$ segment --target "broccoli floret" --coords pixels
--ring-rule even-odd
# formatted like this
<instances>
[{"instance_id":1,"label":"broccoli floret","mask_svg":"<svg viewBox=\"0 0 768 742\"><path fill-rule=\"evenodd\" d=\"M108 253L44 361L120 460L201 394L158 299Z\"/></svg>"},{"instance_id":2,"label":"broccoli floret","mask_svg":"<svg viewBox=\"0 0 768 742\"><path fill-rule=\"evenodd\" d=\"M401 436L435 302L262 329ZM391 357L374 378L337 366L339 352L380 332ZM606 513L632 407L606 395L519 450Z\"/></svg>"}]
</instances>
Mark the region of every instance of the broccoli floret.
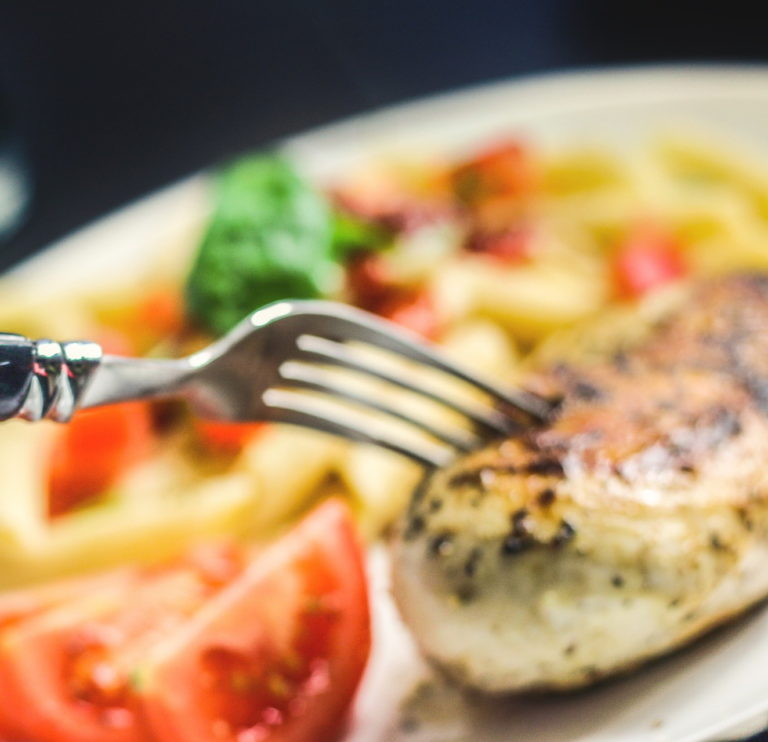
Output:
<instances>
[{"instance_id":1,"label":"broccoli floret","mask_svg":"<svg viewBox=\"0 0 768 742\"><path fill-rule=\"evenodd\" d=\"M329 294L338 278L340 270L334 259L334 215L325 198L303 181L284 159L271 155L256 155L242 159L221 171L217 179L215 209L187 283L186 297L189 313L202 325L217 334L226 332L251 311L270 302L287 298L314 298Z\"/></svg>"}]
</instances>

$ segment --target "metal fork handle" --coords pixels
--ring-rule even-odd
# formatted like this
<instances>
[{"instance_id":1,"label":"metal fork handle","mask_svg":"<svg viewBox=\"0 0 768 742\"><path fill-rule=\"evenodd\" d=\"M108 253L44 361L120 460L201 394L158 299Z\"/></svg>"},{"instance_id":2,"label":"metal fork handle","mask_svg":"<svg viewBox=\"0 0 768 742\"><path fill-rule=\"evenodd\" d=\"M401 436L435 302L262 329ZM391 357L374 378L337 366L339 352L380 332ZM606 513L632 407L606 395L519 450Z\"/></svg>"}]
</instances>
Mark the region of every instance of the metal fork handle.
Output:
<instances>
[{"instance_id":1,"label":"metal fork handle","mask_svg":"<svg viewBox=\"0 0 768 742\"><path fill-rule=\"evenodd\" d=\"M103 354L101 347L96 343L89 341L73 341L60 343L49 339L32 340L17 334L0 333L0 420L19 418L31 421L46 419L62 422L67 422L78 408L169 394L179 389L191 369L186 361L125 358Z\"/></svg>"},{"instance_id":2,"label":"metal fork handle","mask_svg":"<svg viewBox=\"0 0 768 742\"><path fill-rule=\"evenodd\" d=\"M83 391L102 358L102 350L98 344L85 341L60 343L46 338L34 341L19 335L2 333L0 337L0 420L16 417L34 421L45 418L61 421L68 420L78 405Z\"/></svg>"}]
</instances>

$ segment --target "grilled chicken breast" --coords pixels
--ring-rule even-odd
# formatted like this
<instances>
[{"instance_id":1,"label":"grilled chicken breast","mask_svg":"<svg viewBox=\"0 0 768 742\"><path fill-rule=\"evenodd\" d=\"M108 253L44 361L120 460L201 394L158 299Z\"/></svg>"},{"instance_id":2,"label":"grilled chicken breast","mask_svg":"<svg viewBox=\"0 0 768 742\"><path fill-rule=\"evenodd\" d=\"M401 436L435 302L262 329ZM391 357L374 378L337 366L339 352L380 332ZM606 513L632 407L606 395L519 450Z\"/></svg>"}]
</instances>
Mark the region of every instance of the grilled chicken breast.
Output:
<instances>
[{"instance_id":1,"label":"grilled chicken breast","mask_svg":"<svg viewBox=\"0 0 768 742\"><path fill-rule=\"evenodd\" d=\"M489 692L576 688L629 668L682 644L768 595L768 276L739 275L698 284L674 313L664 319L641 345L592 366L559 365L529 380L528 388L562 399L550 422L473 452L433 475L415 496L396 537L394 547L394 593L402 613L426 655L461 683Z\"/></svg>"}]
</instances>

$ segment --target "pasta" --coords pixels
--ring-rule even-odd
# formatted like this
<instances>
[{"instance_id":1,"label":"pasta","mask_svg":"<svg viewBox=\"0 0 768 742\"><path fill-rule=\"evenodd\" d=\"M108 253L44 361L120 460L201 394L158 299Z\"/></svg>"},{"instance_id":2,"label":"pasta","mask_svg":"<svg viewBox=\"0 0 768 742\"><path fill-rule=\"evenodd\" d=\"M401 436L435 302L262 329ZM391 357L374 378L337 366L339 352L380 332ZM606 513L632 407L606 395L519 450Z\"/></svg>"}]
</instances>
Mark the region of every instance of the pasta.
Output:
<instances>
[{"instance_id":1,"label":"pasta","mask_svg":"<svg viewBox=\"0 0 768 742\"><path fill-rule=\"evenodd\" d=\"M636 338L673 297L680 278L748 268L768 269L768 170L712 141L687 134L662 136L640 151L622 152L580 147L541 154L514 144L514 156L527 158L508 183L509 192L498 197L469 195L458 213L446 194L467 173L489 174L481 168L509 167L497 157L503 146L462 163L375 164L366 174L349 174L333 185L333 192L353 198L355 210L404 214L415 223L398 233L391 248L377 257L401 289L428 291L445 351L492 378L513 383L526 368L577 354L604 353ZM368 536L377 537L400 511L421 475L417 466L394 455L300 429L273 427L251 441L236 455L213 460L196 454L187 432L170 435L153 457L127 474L102 502L51 522L46 516L42 463L56 435L53 424L30 426L13 422L0 427L0 457L5 457L5 494L0 503L0 588L113 563L140 555L148 559L161 558L193 538L227 532L249 539L266 535L293 518L324 493L337 492L351 499ZM33 336L89 336L122 319L126 307L154 288L176 288L183 282L200 230L197 224L184 240L128 279L107 280L89 294L74 286L68 294L40 298L28 282L15 286L12 276L3 281L0 328ZM619 289L638 285L615 282L619 256L628 243L648 245L655 256L672 249L676 260L661 267L665 291L644 287L631 296ZM161 342L148 350L157 354L189 350L203 341L189 336L182 347L170 348ZM413 404L406 394L382 387L376 390L396 404ZM445 412L425 403L421 413L436 420ZM466 212L472 219L468 237Z\"/></svg>"}]
</instances>

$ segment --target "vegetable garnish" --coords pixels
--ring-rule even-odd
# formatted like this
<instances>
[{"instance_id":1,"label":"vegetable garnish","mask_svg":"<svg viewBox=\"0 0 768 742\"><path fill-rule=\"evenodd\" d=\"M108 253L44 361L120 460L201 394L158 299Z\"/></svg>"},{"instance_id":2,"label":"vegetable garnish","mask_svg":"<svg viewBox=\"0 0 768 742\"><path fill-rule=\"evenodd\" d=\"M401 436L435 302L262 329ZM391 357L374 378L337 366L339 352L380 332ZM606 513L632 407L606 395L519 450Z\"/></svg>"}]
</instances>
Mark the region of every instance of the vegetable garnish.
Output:
<instances>
[{"instance_id":1,"label":"vegetable garnish","mask_svg":"<svg viewBox=\"0 0 768 742\"><path fill-rule=\"evenodd\" d=\"M366 662L371 641L362 549L357 541L347 508L338 501L328 501L272 546L256 554L226 543L191 550L186 556L164 566L121 570L82 582L63 583L60 589L30 589L28 601L19 592L0 598L0 616L12 613L12 619L0 625L0 735L46 742L215 742L257 739L266 742L329 741L340 728Z\"/></svg>"},{"instance_id":2,"label":"vegetable garnish","mask_svg":"<svg viewBox=\"0 0 768 742\"><path fill-rule=\"evenodd\" d=\"M238 161L219 172L214 213L187 282L186 297L188 311L202 326L216 334L223 334L250 312L267 303L282 299L306 299L332 295L341 278L340 262L352 251L374 249L388 244L388 231L379 225L333 207L324 195L305 182L286 160L274 155L255 155Z\"/></svg>"},{"instance_id":3,"label":"vegetable garnish","mask_svg":"<svg viewBox=\"0 0 768 742\"><path fill-rule=\"evenodd\" d=\"M370 643L369 617L361 549L354 534L348 509L338 501L327 501L286 536L260 556L246 571L165 645L159 646L140 672L142 703L156 739L162 742L239 742L250 740L265 742L325 742L336 738L365 665Z\"/></svg>"},{"instance_id":4,"label":"vegetable garnish","mask_svg":"<svg viewBox=\"0 0 768 742\"><path fill-rule=\"evenodd\" d=\"M153 447L153 423L150 403L137 401L78 411L68 425L59 431L50 455L48 478L48 512L51 517L60 516L103 495L121 474L150 454Z\"/></svg>"},{"instance_id":5,"label":"vegetable garnish","mask_svg":"<svg viewBox=\"0 0 768 742\"><path fill-rule=\"evenodd\" d=\"M440 334L441 328L436 308L427 287L414 287L401 284L396 281L384 259L379 254L368 252L358 252L351 255L347 263L347 286L352 302L368 311L375 313L407 328L429 340L436 340Z\"/></svg>"},{"instance_id":6,"label":"vegetable garnish","mask_svg":"<svg viewBox=\"0 0 768 742\"><path fill-rule=\"evenodd\" d=\"M529 194L538 185L538 175L536 162L529 148L517 140L511 139L500 142L461 164L455 169L453 178L456 197L462 202L470 206L475 205L482 201L499 198L514 198Z\"/></svg>"},{"instance_id":7,"label":"vegetable garnish","mask_svg":"<svg viewBox=\"0 0 768 742\"><path fill-rule=\"evenodd\" d=\"M649 225L641 225L632 230L619 246L612 267L617 293L623 298L636 298L664 285L684 277L688 271L679 241L672 235L662 230Z\"/></svg>"},{"instance_id":8,"label":"vegetable garnish","mask_svg":"<svg viewBox=\"0 0 768 742\"><path fill-rule=\"evenodd\" d=\"M261 155L243 159L221 171L218 177L215 210L187 284L187 304L192 316L208 329L218 334L224 333L251 311L266 303L285 298L316 298L332 290L336 276L336 268L332 255L332 219L330 207L324 198L304 182L286 161L276 156Z\"/></svg>"}]
</instances>

